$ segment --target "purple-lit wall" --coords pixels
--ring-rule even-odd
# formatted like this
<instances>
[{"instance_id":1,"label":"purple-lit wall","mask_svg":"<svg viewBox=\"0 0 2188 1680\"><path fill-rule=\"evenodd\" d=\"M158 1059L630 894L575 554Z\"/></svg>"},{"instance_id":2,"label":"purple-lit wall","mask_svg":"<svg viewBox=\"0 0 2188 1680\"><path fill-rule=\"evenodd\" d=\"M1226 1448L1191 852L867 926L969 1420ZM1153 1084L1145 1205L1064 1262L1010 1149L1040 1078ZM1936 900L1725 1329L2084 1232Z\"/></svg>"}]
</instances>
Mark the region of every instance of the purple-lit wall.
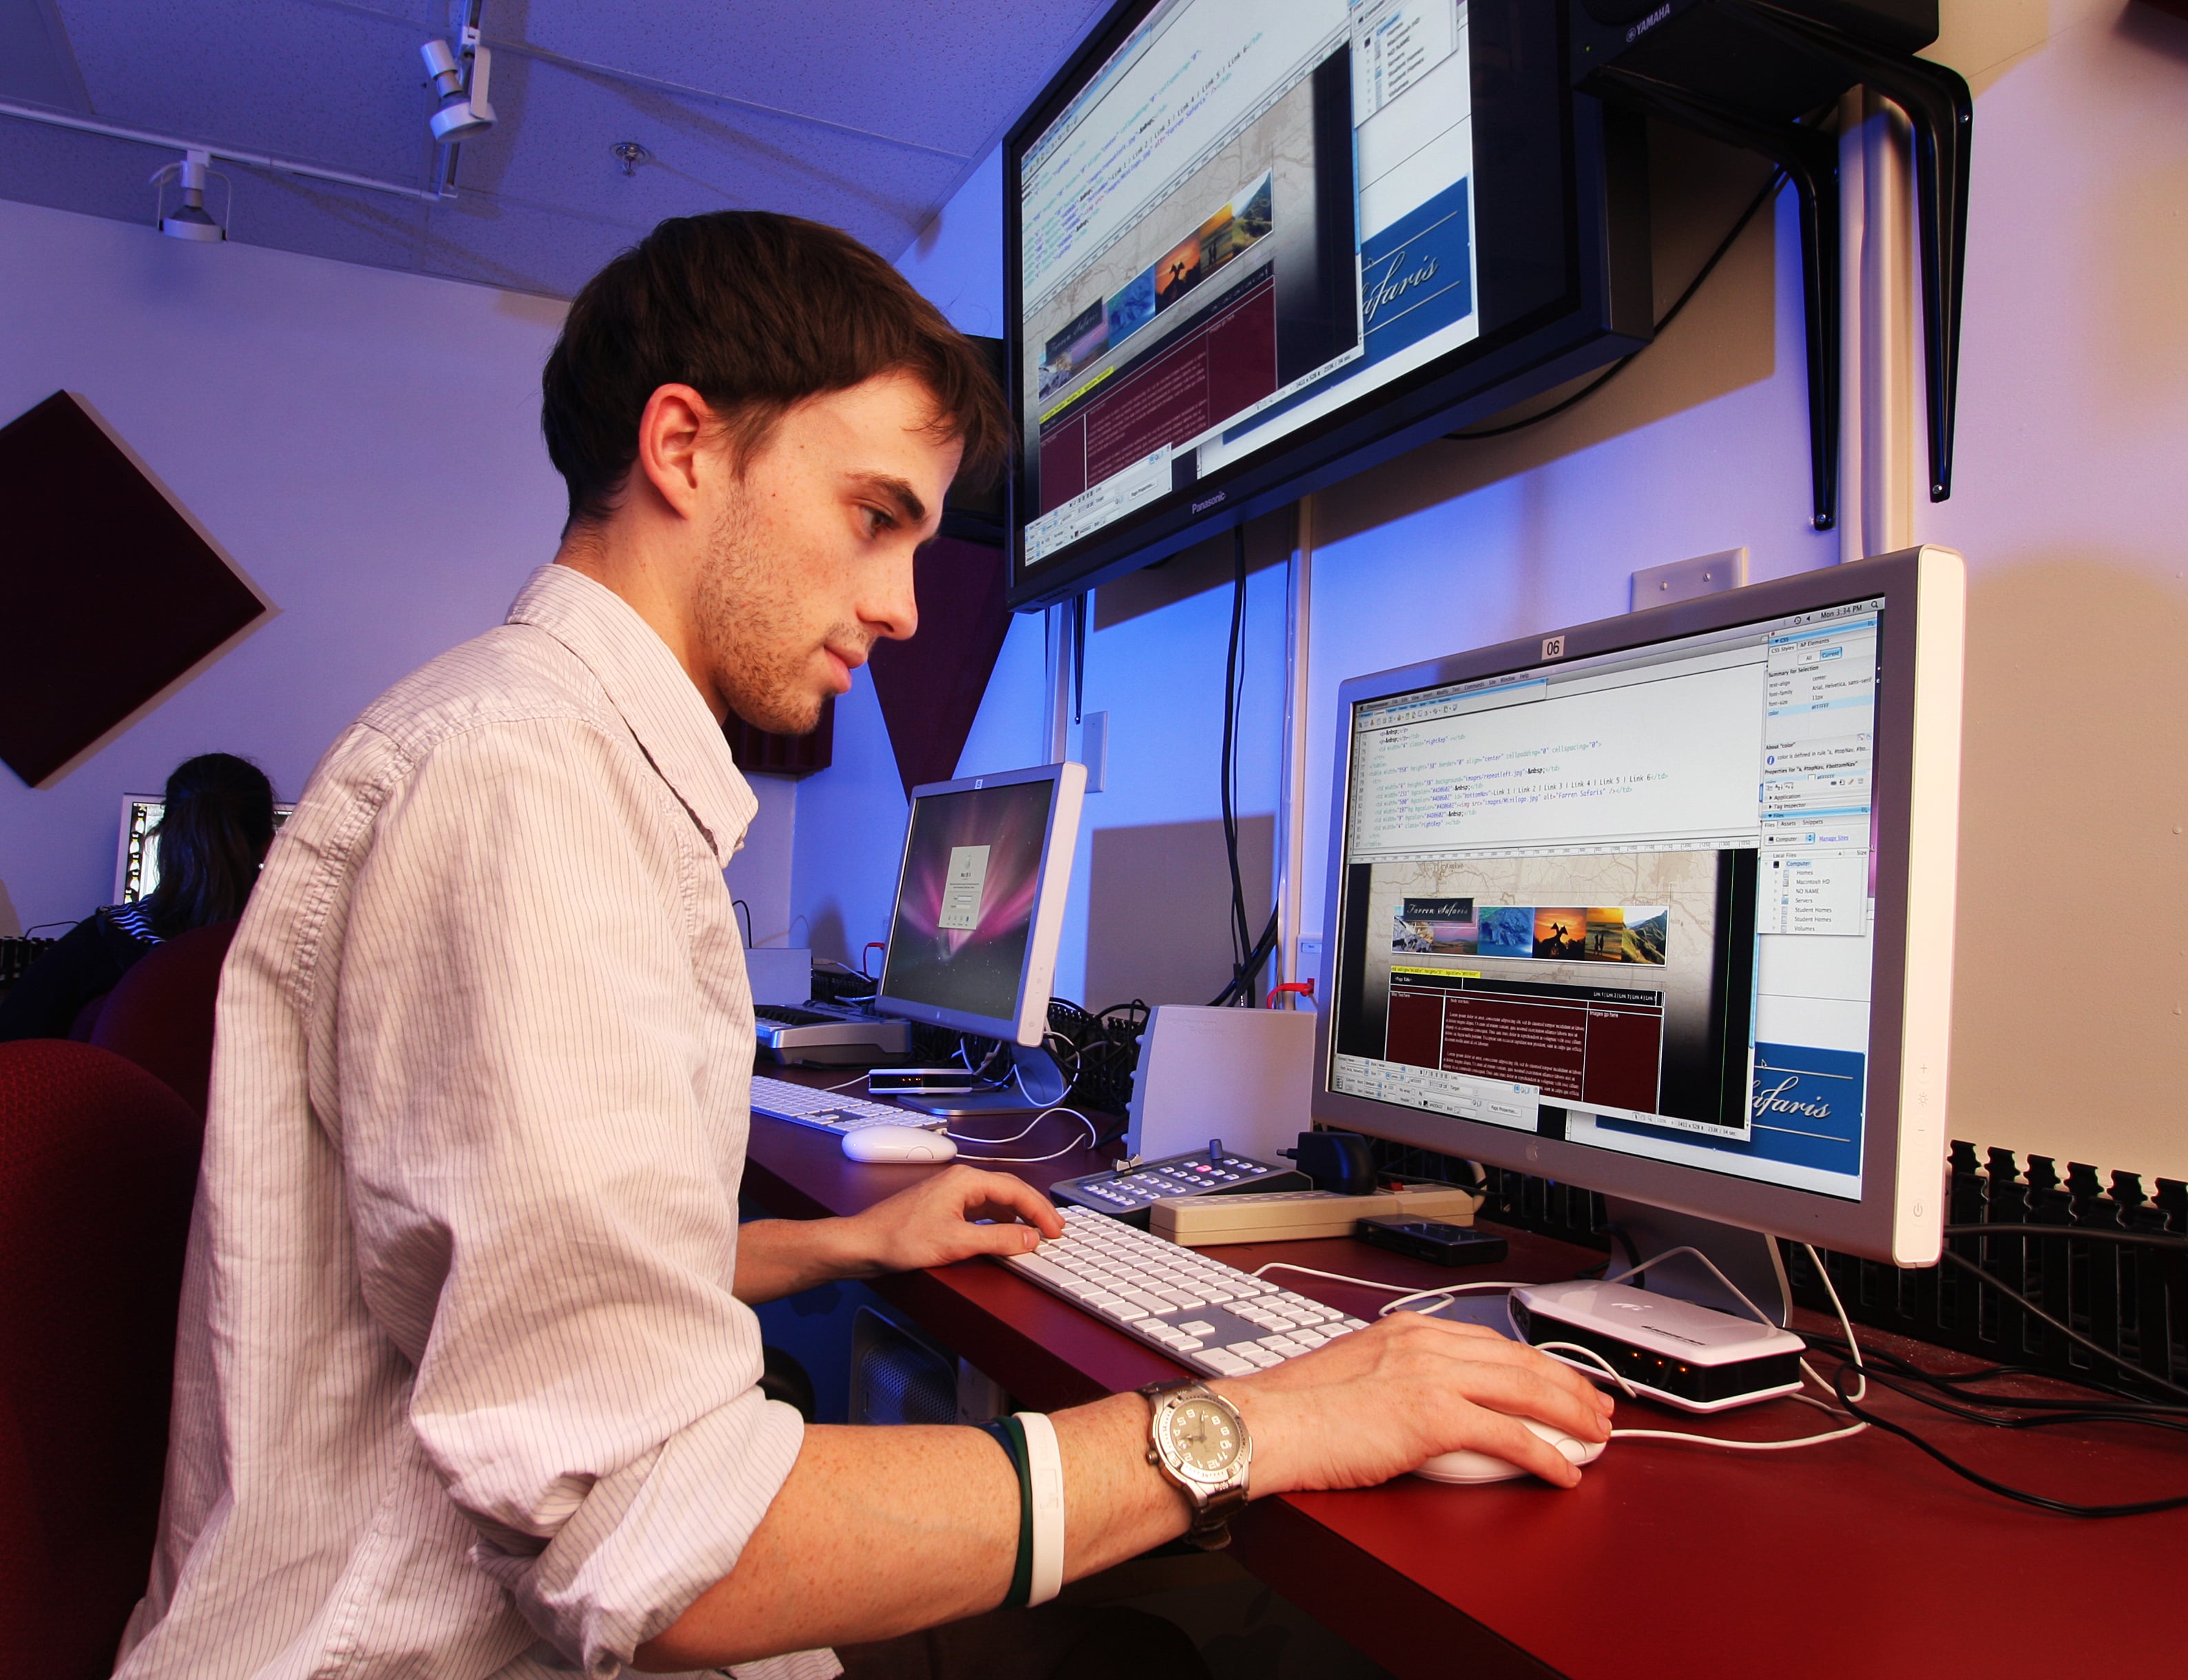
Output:
<instances>
[{"instance_id":1,"label":"purple-lit wall","mask_svg":"<svg viewBox=\"0 0 2188 1680\"><path fill-rule=\"evenodd\" d=\"M110 897L119 803L123 792L158 790L173 764L198 751L232 750L261 763L283 798L294 799L323 749L374 695L426 659L499 622L527 572L553 555L565 499L539 437L538 372L559 328L561 306L533 297L234 245L194 245L144 228L0 200L0 420L65 387L85 395L274 600L279 615L54 786L33 790L0 769L0 930L80 917ZM763 786L768 812L736 880L763 939L787 927L789 783Z\"/></svg>"}]
</instances>

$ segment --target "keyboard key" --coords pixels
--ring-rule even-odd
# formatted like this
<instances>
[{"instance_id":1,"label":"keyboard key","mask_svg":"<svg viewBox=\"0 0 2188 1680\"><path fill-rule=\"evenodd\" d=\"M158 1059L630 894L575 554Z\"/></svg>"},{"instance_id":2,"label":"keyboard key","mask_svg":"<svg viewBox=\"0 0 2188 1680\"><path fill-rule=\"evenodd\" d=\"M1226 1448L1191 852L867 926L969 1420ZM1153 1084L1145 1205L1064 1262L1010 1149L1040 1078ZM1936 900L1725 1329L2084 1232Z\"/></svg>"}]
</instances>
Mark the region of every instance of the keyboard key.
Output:
<instances>
[{"instance_id":1,"label":"keyboard key","mask_svg":"<svg viewBox=\"0 0 2188 1680\"><path fill-rule=\"evenodd\" d=\"M1252 1342L1243 1342L1232 1345L1224 1351L1248 1363L1256 1369L1265 1369L1281 1362L1281 1357Z\"/></svg>"},{"instance_id":2,"label":"keyboard key","mask_svg":"<svg viewBox=\"0 0 2188 1680\"><path fill-rule=\"evenodd\" d=\"M1268 1350L1287 1357L1304 1350L1302 1345L1287 1335L1272 1334L1260 1339L1259 1345Z\"/></svg>"},{"instance_id":3,"label":"keyboard key","mask_svg":"<svg viewBox=\"0 0 2188 1680\"><path fill-rule=\"evenodd\" d=\"M1221 1375L1232 1376L1246 1374L1258 1367L1227 1349L1206 1349L1201 1355L1202 1360Z\"/></svg>"},{"instance_id":4,"label":"keyboard key","mask_svg":"<svg viewBox=\"0 0 2188 1680\"><path fill-rule=\"evenodd\" d=\"M1178 1329L1188 1335L1204 1338L1215 1333L1213 1325L1204 1321L1195 1320L1178 1326Z\"/></svg>"}]
</instances>

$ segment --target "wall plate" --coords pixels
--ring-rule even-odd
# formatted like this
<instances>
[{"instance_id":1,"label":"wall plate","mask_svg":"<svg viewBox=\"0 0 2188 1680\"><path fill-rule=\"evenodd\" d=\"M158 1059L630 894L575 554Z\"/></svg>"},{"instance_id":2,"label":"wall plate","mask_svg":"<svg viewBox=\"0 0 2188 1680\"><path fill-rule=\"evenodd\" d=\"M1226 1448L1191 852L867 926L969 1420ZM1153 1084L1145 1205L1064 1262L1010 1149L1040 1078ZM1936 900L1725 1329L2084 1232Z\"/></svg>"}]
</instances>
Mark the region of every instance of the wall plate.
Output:
<instances>
[{"instance_id":1,"label":"wall plate","mask_svg":"<svg viewBox=\"0 0 2188 1680\"><path fill-rule=\"evenodd\" d=\"M1743 546L1633 572L1631 612L1695 599L1745 585L1748 582L1748 549Z\"/></svg>"}]
</instances>

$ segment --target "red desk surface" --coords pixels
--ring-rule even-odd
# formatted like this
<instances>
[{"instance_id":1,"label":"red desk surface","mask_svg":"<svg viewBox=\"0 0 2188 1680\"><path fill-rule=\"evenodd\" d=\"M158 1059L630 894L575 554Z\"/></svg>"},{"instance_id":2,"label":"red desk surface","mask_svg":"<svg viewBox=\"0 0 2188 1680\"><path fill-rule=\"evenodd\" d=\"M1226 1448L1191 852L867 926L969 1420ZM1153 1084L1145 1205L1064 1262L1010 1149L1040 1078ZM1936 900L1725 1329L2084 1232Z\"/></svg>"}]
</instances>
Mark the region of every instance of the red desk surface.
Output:
<instances>
[{"instance_id":1,"label":"red desk surface","mask_svg":"<svg viewBox=\"0 0 2188 1680\"><path fill-rule=\"evenodd\" d=\"M1875 1676L2067 1677L2179 1672L2185 1625L2178 1598L2188 1574L2188 1511L2095 1522L2050 1515L1982 1492L1895 1438L1875 1432L1786 1453L1737 1454L1673 1443L1615 1440L1573 1493L1527 1480L1462 1489L1404 1479L1375 1490L1262 1499L1233 1528L1241 1562L1401 1676L1567 1676L1614 1680L1688 1680L1716 1676L1828 1680ZM1052 1410L1177 1375L1176 1363L985 1260L878 1281L876 1288L1028 1405ZM2112 1424L2015 1434L1970 1425L1886 1396L1877 1407L1997 1479L2082 1503L2188 1492L2188 1443L2177 1435ZM795 1218L857 1211L933 1169L850 1164L830 1135L756 1116L747 1173L748 1193L770 1213ZM1755 1440L1795 1438L1834 1427L1820 1412L1783 1400L1709 1418L1625 1400L1619 1424ZM1215 1250L1247 1270L1275 1260L1424 1285L1469 1277L1339 1239ZM1601 1256L1514 1231L1504 1276L1527 1280L1572 1277ZM1365 1316L1383 1296L1314 1277L1272 1280ZM1085 1150L1050 1164L1007 1168L1040 1185L1106 1164ZM1864 1331L1863 1341L1947 1367L1954 1356ZM1056 1119L1008 1153L1035 1154L1063 1141Z\"/></svg>"}]
</instances>

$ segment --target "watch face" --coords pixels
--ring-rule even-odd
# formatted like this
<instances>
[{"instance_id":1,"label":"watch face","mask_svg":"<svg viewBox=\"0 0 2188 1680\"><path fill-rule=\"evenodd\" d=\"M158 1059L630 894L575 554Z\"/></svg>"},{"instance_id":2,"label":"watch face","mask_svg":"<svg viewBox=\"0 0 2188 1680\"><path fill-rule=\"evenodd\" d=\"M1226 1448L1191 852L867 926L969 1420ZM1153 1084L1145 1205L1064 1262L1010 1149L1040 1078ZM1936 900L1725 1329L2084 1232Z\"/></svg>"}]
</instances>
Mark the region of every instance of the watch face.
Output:
<instances>
[{"instance_id":1,"label":"watch face","mask_svg":"<svg viewBox=\"0 0 2188 1680\"><path fill-rule=\"evenodd\" d=\"M1238 1432L1229 1412L1222 1407L1204 1399L1192 1399L1177 1405L1170 1412L1166 1434L1181 1468L1202 1477L1221 1477L1238 1458L1241 1447Z\"/></svg>"}]
</instances>

